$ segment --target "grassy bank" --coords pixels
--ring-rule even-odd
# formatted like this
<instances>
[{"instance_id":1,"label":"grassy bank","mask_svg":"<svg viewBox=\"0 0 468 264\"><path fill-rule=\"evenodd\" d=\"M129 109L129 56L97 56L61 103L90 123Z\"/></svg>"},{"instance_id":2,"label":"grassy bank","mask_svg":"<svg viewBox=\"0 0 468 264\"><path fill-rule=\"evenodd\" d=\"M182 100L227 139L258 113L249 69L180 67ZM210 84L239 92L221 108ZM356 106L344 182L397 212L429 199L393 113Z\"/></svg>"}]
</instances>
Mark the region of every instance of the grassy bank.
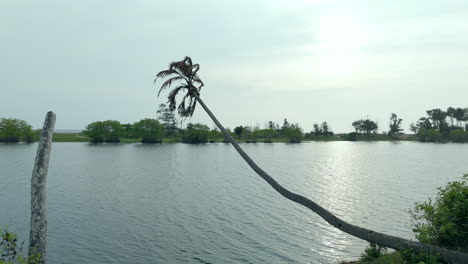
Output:
<instances>
[{"instance_id":1,"label":"grassy bank","mask_svg":"<svg viewBox=\"0 0 468 264\"><path fill-rule=\"evenodd\" d=\"M372 134L368 136L363 135L359 135L355 141L417 141L417 137L413 135L404 135L397 138L392 138L385 135ZM55 142L89 142L90 138L82 133L54 133L53 140ZM323 136L311 137L303 139L303 142L328 141L346 141L339 135L335 135L331 136ZM141 140L141 138L120 138L121 143L139 143ZM163 142L168 143L174 143L181 142L181 138L163 138ZM290 139L286 138L274 138L270 140L274 143L275 142L279 142L288 143ZM214 142L220 143L225 140L222 138L215 138ZM240 143L247 143L248 140L244 139L236 139ZM264 139L260 138L256 140L256 143L264 143Z\"/></svg>"},{"instance_id":2,"label":"grassy bank","mask_svg":"<svg viewBox=\"0 0 468 264\"><path fill-rule=\"evenodd\" d=\"M340 264L400 264L404 263L400 253L398 252L392 252L394 253L385 254L375 259L366 261L361 260L353 261L344 261L338 263Z\"/></svg>"},{"instance_id":3,"label":"grassy bank","mask_svg":"<svg viewBox=\"0 0 468 264\"><path fill-rule=\"evenodd\" d=\"M81 133L54 133L53 138L53 142L86 142L90 141L90 138L87 136Z\"/></svg>"}]
</instances>

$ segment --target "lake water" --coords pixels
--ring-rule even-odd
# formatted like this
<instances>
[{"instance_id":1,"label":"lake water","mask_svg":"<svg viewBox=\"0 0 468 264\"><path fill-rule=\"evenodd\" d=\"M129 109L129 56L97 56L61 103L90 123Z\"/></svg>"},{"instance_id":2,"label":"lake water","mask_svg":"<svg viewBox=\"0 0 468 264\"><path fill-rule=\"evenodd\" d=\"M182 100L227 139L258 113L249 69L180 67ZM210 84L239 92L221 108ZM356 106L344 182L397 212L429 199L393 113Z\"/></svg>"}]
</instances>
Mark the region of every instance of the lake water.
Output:
<instances>
[{"instance_id":1,"label":"lake water","mask_svg":"<svg viewBox=\"0 0 468 264\"><path fill-rule=\"evenodd\" d=\"M48 194L48 263L313 263L336 263L340 260L358 257L367 244L330 226L312 212L281 197L250 169L230 145L221 143L201 145L172 144L150 145L137 144L95 145L84 143L53 143L47 186ZM401 237L412 238L409 210L414 204L436 194L436 188L454 180L460 180L462 175L468 172L468 144L428 144L412 142L315 142L299 144L242 144L247 153L284 186L313 200L351 223ZM29 236L30 180L37 144L0 144L0 226L8 225L10 230L18 233L26 241Z\"/></svg>"}]
</instances>

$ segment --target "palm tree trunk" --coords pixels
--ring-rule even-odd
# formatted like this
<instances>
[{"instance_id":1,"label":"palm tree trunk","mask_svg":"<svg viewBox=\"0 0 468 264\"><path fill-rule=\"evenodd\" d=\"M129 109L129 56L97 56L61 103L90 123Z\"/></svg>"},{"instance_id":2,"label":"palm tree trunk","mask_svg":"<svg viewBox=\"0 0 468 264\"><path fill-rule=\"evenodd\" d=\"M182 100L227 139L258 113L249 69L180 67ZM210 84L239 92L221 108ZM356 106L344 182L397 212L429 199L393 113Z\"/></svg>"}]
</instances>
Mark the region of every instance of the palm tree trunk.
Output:
<instances>
[{"instance_id":1,"label":"palm tree trunk","mask_svg":"<svg viewBox=\"0 0 468 264\"><path fill-rule=\"evenodd\" d=\"M382 246L398 250L402 250L409 246L421 250L430 250L428 251L439 253L444 260L450 263L468 263L468 254L437 247L381 233L354 225L344 221L316 203L302 196L288 190L282 186L267 173L258 166L245 152L227 131L201 99L198 94L194 94L196 99L214 122L249 166L273 188L284 197L292 201L302 205L308 208L317 214L330 224L336 228L351 235Z\"/></svg>"}]
</instances>

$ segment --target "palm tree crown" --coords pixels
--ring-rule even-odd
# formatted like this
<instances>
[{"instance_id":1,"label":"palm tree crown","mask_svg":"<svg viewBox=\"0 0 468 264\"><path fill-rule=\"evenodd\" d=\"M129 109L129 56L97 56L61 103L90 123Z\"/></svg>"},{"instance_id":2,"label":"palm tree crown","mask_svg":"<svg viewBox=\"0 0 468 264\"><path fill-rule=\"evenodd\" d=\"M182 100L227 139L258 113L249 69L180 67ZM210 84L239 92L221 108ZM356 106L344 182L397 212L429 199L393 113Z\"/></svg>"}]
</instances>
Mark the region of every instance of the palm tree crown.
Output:
<instances>
[{"instance_id":1,"label":"palm tree crown","mask_svg":"<svg viewBox=\"0 0 468 264\"><path fill-rule=\"evenodd\" d=\"M171 77L162 84L158 93L158 97L163 89L170 87L173 83L179 84L168 94L168 99L169 109L173 112L176 108L176 97L178 93L182 91L186 93L182 99L182 101L177 108L180 115L184 117L191 117L195 111L196 101L194 98L195 94L199 94L200 90L204 85L197 73L200 67L200 64L193 64L190 57L186 56L183 60L170 63L169 69L161 71L156 75L154 82L159 78Z\"/></svg>"}]
</instances>

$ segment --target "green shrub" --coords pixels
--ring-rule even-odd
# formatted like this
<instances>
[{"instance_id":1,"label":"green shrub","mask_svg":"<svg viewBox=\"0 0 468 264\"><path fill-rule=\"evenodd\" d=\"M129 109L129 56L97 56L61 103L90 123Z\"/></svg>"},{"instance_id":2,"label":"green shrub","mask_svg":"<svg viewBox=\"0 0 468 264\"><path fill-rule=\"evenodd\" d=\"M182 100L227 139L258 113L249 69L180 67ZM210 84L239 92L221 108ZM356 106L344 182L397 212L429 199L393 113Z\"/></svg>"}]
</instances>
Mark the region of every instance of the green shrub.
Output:
<instances>
[{"instance_id":1,"label":"green shrub","mask_svg":"<svg viewBox=\"0 0 468 264\"><path fill-rule=\"evenodd\" d=\"M222 132L215 128L216 129L212 129L209 134L210 142L213 140L214 141L219 138L223 138L224 136Z\"/></svg>"},{"instance_id":2,"label":"green shrub","mask_svg":"<svg viewBox=\"0 0 468 264\"><path fill-rule=\"evenodd\" d=\"M153 138L142 138L141 141L141 143L148 143L153 144L158 143L162 143L162 140L161 139Z\"/></svg>"},{"instance_id":3,"label":"green shrub","mask_svg":"<svg viewBox=\"0 0 468 264\"><path fill-rule=\"evenodd\" d=\"M206 143L208 142L208 138L210 134L210 130L209 127L203 124L197 123L195 124L189 123L186 130L185 130L182 138L182 142L185 143L197 144L202 143Z\"/></svg>"},{"instance_id":4,"label":"green shrub","mask_svg":"<svg viewBox=\"0 0 468 264\"><path fill-rule=\"evenodd\" d=\"M122 128L120 122L111 120L105 121L99 121L88 124L83 132L86 135L90 137L92 142L96 143L105 142L112 143L116 143L120 142L120 137L122 133Z\"/></svg>"},{"instance_id":5,"label":"green shrub","mask_svg":"<svg viewBox=\"0 0 468 264\"><path fill-rule=\"evenodd\" d=\"M137 137L141 137L142 138L141 142L144 143L161 143L162 141L162 137L164 133L164 127L159 121L155 119L151 119L147 118L148 119L143 119L133 124L133 127L134 133Z\"/></svg>"},{"instance_id":6,"label":"green shrub","mask_svg":"<svg viewBox=\"0 0 468 264\"><path fill-rule=\"evenodd\" d=\"M413 230L416 234L416 238L421 242L456 250L468 252L468 174L463 176L462 181L451 182L444 188L438 188L438 195L433 202L430 198L428 202L416 203L415 208L412 212L412 216L415 222Z\"/></svg>"},{"instance_id":7,"label":"green shrub","mask_svg":"<svg viewBox=\"0 0 468 264\"><path fill-rule=\"evenodd\" d=\"M400 255L405 264L439 264L443 263L440 256L431 252L422 252L414 250L413 248L408 247L403 250L400 251Z\"/></svg>"},{"instance_id":8,"label":"green shrub","mask_svg":"<svg viewBox=\"0 0 468 264\"><path fill-rule=\"evenodd\" d=\"M40 254L34 254L28 257L25 257L22 251L22 248L24 244L24 241L19 244L17 237L17 235L13 233L8 231L7 228L0 228L0 264L34 264L39 263L41 256Z\"/></svg>"},{"instance_id":9,"label":"green shrub","mask_svg":"<svg viewBox=\"0 0 468 264\"><path fill-rule=\"evenodd\" d=\"M301 143L301 141L302 141L300 137L293 137L289 139L289 143Z\"/></svg>"},{"instance_id":10,"label":"green shrub","mask_svg":"<svg viewBox=\"0 0 468 264\"><path fill-rule=\"evenodd\" d=\"M2 118L0 121L0 142L17 142L21 141L32 142L35 138L35 134L30 125L26 121L18 119L10 118Z\"/></svg>"},{"instance_id":11,"label":"green shrub","mask_svg":"<svg viewBox=\"0 0 468 264\"><path fill-rule=\"evenodd\" d=\"M455 129L457 130L452 130L449 135L449 137L452 141L459 142L463 142L468 141L468 133L461 129Z\"/></svg>"},{"instance_id":12,"label":"green shrub","mask_svg":"<svg viewBox=\"0 0 468 264\"><path fill-rule=\"evenodd\" d=\"M276 130L272 129L260 129L255 132L256 135L255 136L259 138L264 138L266 142L267 140L271 141L272 138L275 138L279 136L279 134Z\"/></svg>"},{"instance_id":13,"label":"green shrub","mask_svg":"<svg viewBox=\"0 0 468 264\"><path fill-rule=\"evenodd\" d=\"M301 142L303 138L303 134L301 129L297 127L291 127L293 126L285 128L283 130L284 135L288 138L290 143L299 143Z\"/></svg>"},{"instance_id":14,"label":"green shrub","mask_svg":"<svg viewBox=\"0 0 468 264\"><path fill-rule=\"evenodd\" d=\"M361 254L361 261L366 262L367 262L380 257L384 254L386 253L387 249L384 247L379 246L374 243L369 243L369 244L368 248L367 246L363 254Z\"/></svg>"},{"instance_id":15,"label":"green shrub","mask_svg":"<svg viewBox=\"0 0 468 264\"><path fill-rule=\"evenodd\" d=\"M435 129L430 129L422 128L418 131L417 135L420 141L426 142L424 141L432 142L436 142L441 140L442 139L442 135L439 131Z\"/></svg>"},{"instance_id":16,"label":"green shrub","mask_svg":"<svg viewBox=\"0 0 468 264\"><path fill-rule=\"evenodd\" d=\"M356 141L357 139L357 133L355 132L350 132L352 133L345 134L340 137L343 139L349 141Z\"/></svg>"}]
</instances>

